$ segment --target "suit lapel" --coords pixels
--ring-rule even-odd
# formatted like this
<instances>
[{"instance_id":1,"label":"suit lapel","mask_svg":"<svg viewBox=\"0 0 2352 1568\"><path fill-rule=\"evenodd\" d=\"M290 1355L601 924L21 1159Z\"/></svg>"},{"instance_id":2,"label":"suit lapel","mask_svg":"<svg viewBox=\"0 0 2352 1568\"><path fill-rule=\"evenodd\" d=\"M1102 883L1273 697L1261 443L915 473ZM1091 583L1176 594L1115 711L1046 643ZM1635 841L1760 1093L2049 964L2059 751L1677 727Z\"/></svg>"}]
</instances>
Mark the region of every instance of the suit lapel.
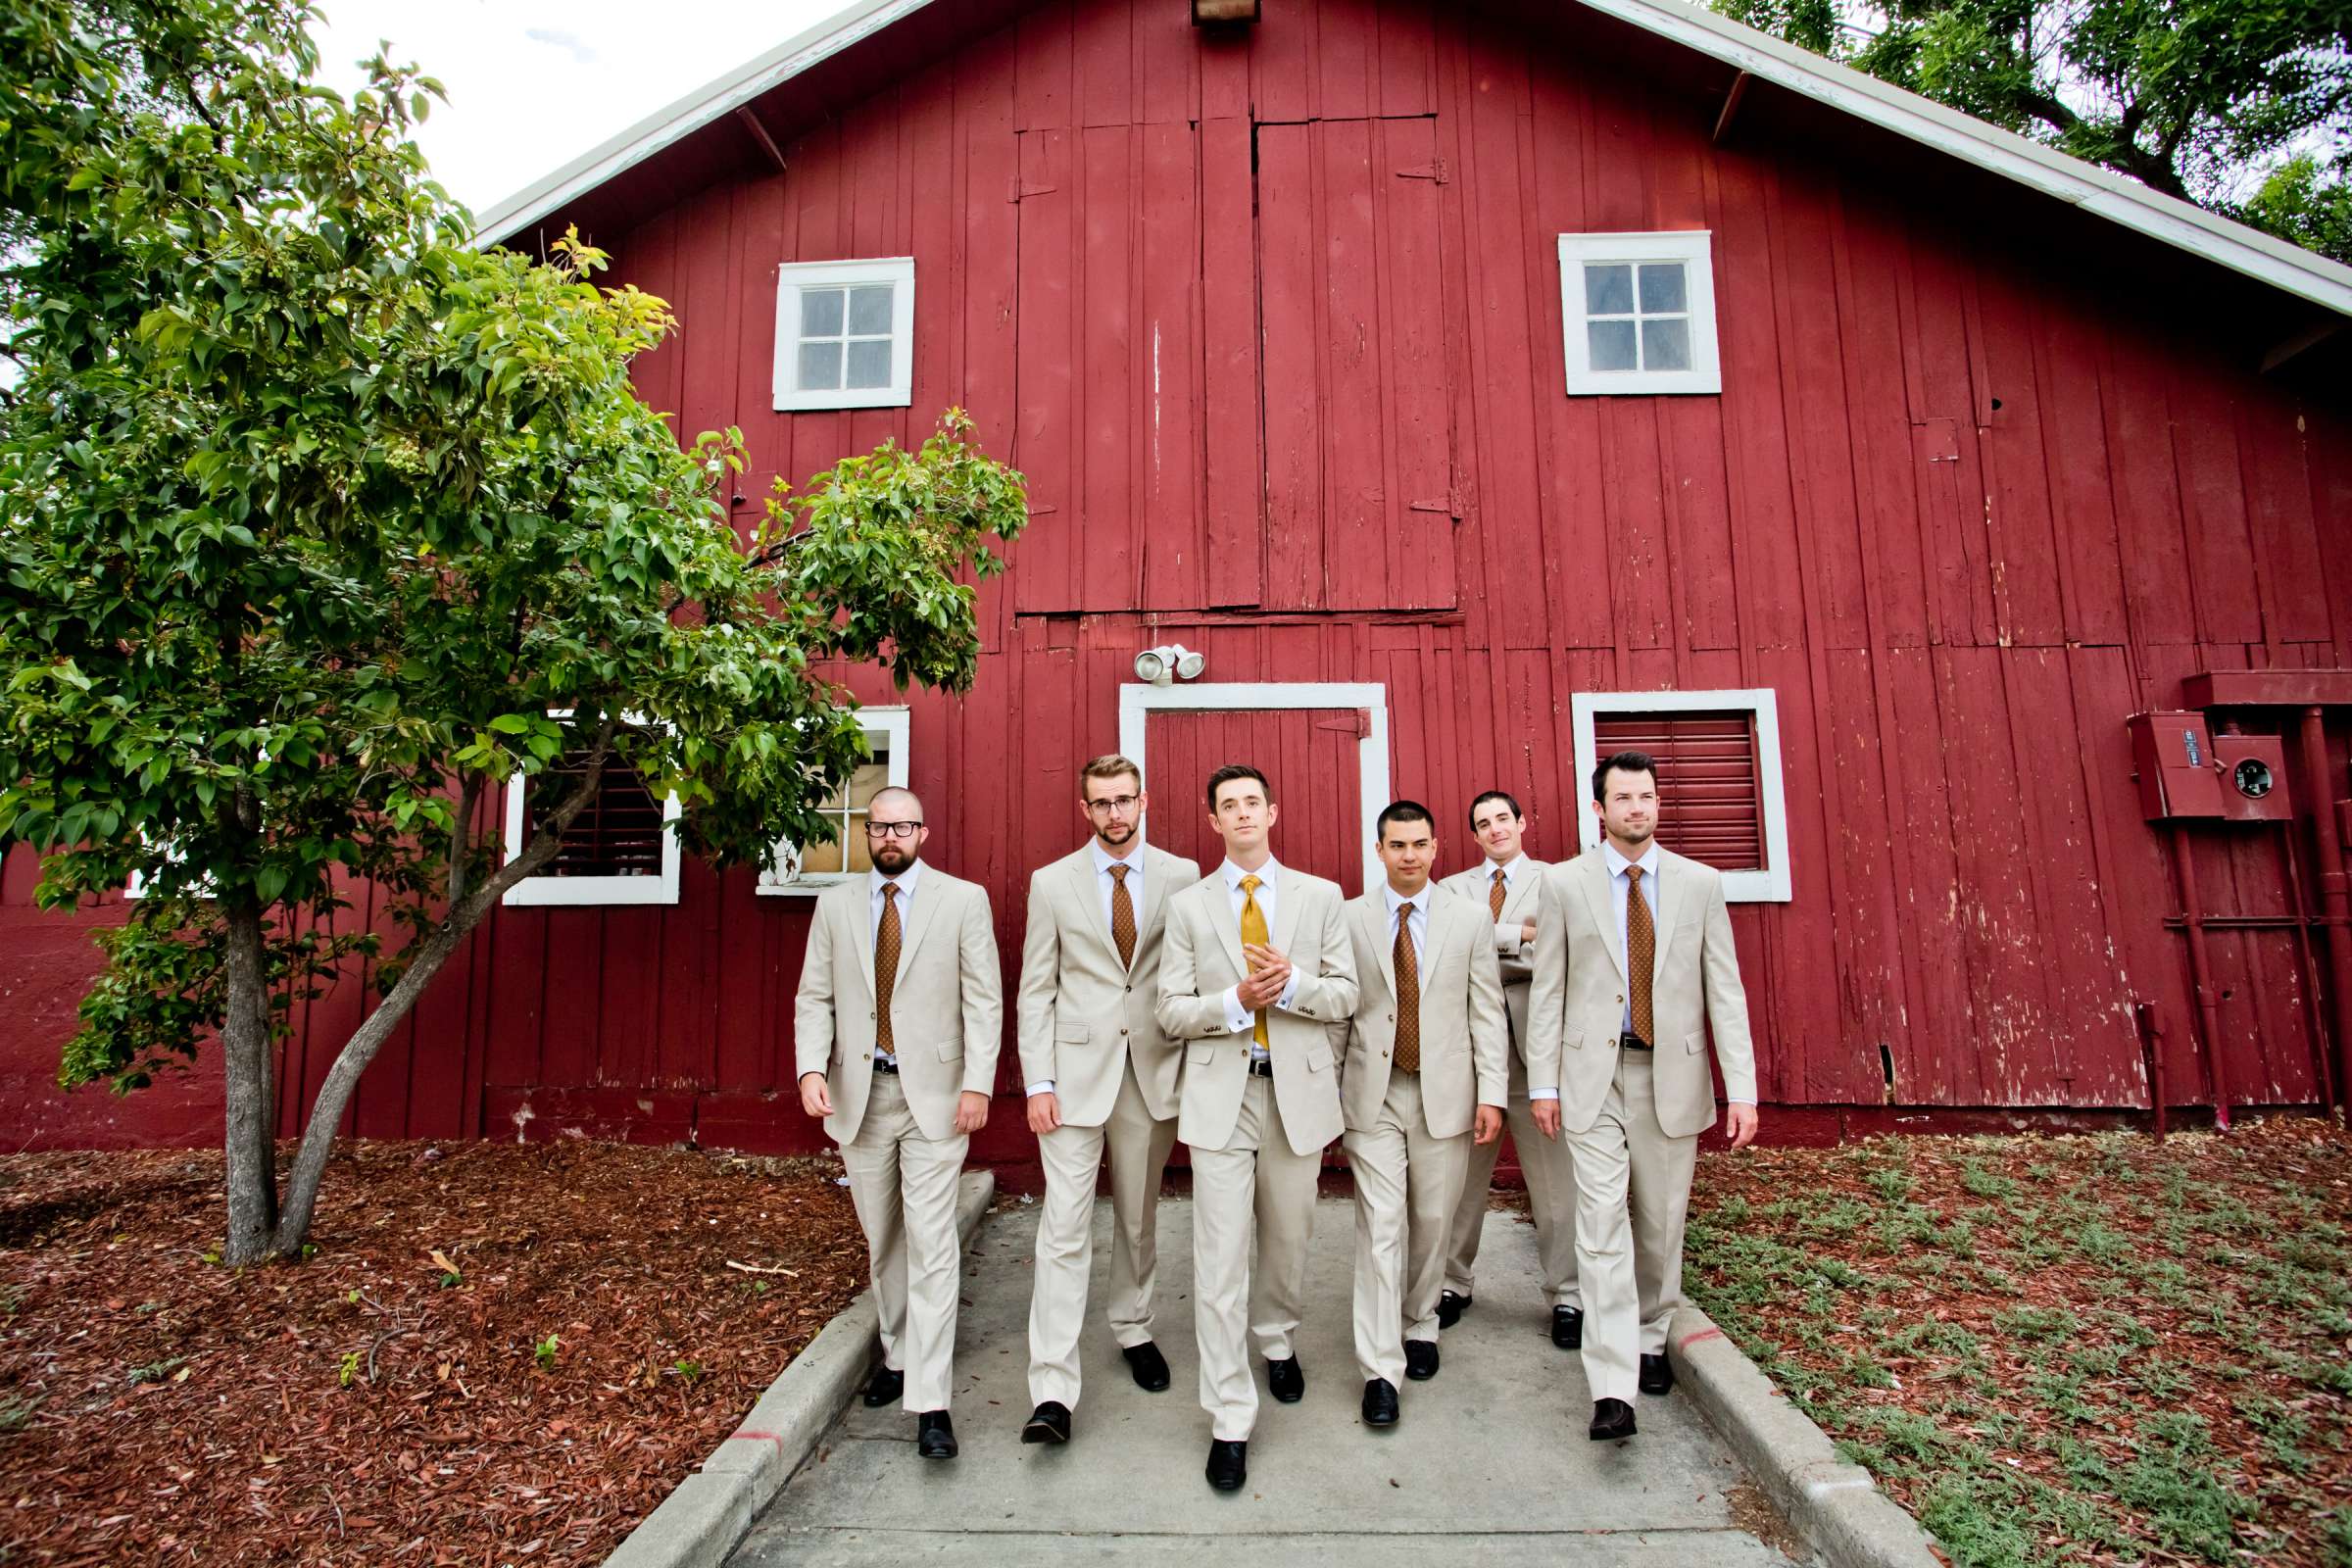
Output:
<instances>
[{"instance_id":1,"label":"suit lapel","mask_svg":"<svg viewBox=\"0 0 2352 1568\"><path fill-rule=\"evenodd\" d=\"M1626 975L1626 958L1618 935L1610 874L1603 852L1595 849L1582 858L1587 864L1583 877L1587 899L1593 919L1621 978Z\"/></svg>"},{"instance_id":2,"label":"suit lapel","mask_svg":"<svg viewBox=\"0 0 2352 1568\"><path fill-rule=\"evenodd\" d=\"M1249 972L1239 936L1239 924L1232 902L1232 895L1221 872L1211 874L1200 885L1207 895L1210 922L1236 976L1246 976Z\"/></svg>"},{"instance_id":3,"label":"suit lapel","mask_svg":"<svg viewBox=\"0 0 2352 1568\"><path fill-rule=\"evenodd\" d=\"M934 871L935 885L925 888L919 878L911 911L907 911L896 979L903 984L912 958L948 891L944 880Z\"/></svg>"},{"instance_id":4,"label":"suit lapel","mask_svg":"<svg viewBox=\"0 0 2352 1568\"><path fill-rule=\"evenodd\" d=\"M1158 928L1176 864L1176 857L1147 845L1144 896L1138 914L1139 925L1138 952L1139 957Z\"/></svg>"},{"instance_id":5,"label":"suit lapel","mask_svg":"<svg viewBox=\"0 0 2352 1568\"><path fill-rule=\"evenodd\" d=\"M852 936L859 956L858 970L871 996L874 988L875 932L871 912L871 883L866 877L862 876L847 887L855 890L836 900L838 912L829 913L826 917L846 918L852 926Z\"/></svg>"},{"instance_id":6,"label":"suit lapel","mask_svg":"<svg viewBox=\"0 0 2352 1568\"><path fill-rule=\"evenodd\" d=\"M1547 868L1531 864L1507 885L1503 921L1532 918L1535 911L1533 906L1540 895L1541 883Z\"/></svg>"},{"instance_id":7,"label":"suit lapel","mask_svg":"<svg viewBox=\"0 0 2352 1568\"><path fill-rule=\"evenodd\" d=\"M1102 898L1092 852L1091 848L1081 851L1074 858L1070 870L1071 887L1087 912L1089 926L1098 936L1115 963L1117 959L1117 949L1114 935L1109 926Z\"/></svg>"},{"instance_id":8,"label":"suit lapel","mask_svg":"<svg viewBox=\"0 0 2352 1568\"><path fill-rule=\"evenodd\" d=\"M1274 948L1287 956L1290 952L1298 916L1298 906L1303 898L1301 876L1285 866L1278 880L1277 906L1270 924L1269 941Z\"/></svg>"},{"instance_id":9,"label":"suit lapel","mask_svg":"<svg viewBox=\"0 0 2352 1568\"><path fill-rule=\"evenodd\" d=\"M1674 858L1661 849L1655 879L1656 904L1652 973L1653 985L1657 977L1663 974L1668 949L1675 927L1674 915L1683 880L1678 866L1672 863Z\"/></svg>"},{"instance_id":10,"label":"suit lapel","mask_svg":"<svg viewBox=\"0 0 2352 1568\"><path fill-rule=\"evenodd\" d=\"M1376 890L1355 902L1358 925L1367 943L1377 956L1381 972L1392 998L1397 995L1394 949L1394 932L1387 930L1385 900Z\"/></svg>"}]
</instances>

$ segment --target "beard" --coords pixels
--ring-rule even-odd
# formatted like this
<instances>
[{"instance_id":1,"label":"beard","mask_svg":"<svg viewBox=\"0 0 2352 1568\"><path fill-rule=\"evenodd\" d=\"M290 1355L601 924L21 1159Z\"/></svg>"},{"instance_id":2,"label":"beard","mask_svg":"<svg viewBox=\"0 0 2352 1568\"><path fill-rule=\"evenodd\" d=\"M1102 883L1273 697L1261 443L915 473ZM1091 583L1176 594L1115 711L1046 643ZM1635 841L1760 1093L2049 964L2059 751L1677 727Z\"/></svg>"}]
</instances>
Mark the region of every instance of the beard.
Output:
<instances>
[{"instance_id":1,"label":"beard","mask_svg":"<svg viewBox=\"0 0 2352 1568\"><path fill-rule=\"evenodd\" d=\"M1140 823L1114 821L1097 830L1097 836L1107 847L1118 847L1132 842L1140 830Z\"/></svg>"},{"instance_id":2,"label":"beard","mask_svg":"<svg viewBox=\"0 0 2352 1568\"><path fill-rule=\"evenodd\" d=\"M869 857L874 866L887 877L895 876L911 864L915 855L913 848L893 838L869 849Z\"/></svg>"},{"instance_id":3,"label":"beard","mask_svg":"<svg viewBox=\"0 0 2352 1568\"><path fill-rule=\"evenodd\" d=\"M1655 822L1633 826L1616 827L1611 830L1617 838L1627 843L1640 844L1647 842L1652 838L1655 830Z\"/></svg>"}]
</instances>

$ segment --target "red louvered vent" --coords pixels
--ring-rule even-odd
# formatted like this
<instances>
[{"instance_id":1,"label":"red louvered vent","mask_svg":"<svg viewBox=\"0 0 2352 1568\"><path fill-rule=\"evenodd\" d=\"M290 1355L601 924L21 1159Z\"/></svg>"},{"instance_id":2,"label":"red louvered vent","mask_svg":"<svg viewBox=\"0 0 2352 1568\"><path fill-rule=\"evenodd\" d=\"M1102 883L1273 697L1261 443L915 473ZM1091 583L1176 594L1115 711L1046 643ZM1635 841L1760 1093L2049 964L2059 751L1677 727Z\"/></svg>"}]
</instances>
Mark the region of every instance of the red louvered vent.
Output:
<instances>
[{"instance_id":1,"label":"red louvered vent","mask_svg":"<svg viewBox=\"0 0 2352 1568\"><path fill-rule=\"evenodd\" d=\"M595 796L565 831L556 858L538 874L544 876L660 876L663 866L664 833L662 803L652 794L633 766L617 756L609 756L603 766L603 781ZM570 753L541 776L524 798L529 833L539 830L536 800L542 789L559 800L565 797L572 782L581 775L585 753Z\"/></svg>"},{"instance_id":2,"label":"red louvered vent","mask_svg":"<svg viewBox=\"0 0 2352 1568\"><path fill-rule=\"evenodd\" d=\"M1666 848L1720 870L1765 869L1760 769L1752 712L1740 711L1604 712L1593 716L1596 760L1628 750L1649 753L1657 761L1661 815L1656 839Z\"/></svg>"}]
</instances>

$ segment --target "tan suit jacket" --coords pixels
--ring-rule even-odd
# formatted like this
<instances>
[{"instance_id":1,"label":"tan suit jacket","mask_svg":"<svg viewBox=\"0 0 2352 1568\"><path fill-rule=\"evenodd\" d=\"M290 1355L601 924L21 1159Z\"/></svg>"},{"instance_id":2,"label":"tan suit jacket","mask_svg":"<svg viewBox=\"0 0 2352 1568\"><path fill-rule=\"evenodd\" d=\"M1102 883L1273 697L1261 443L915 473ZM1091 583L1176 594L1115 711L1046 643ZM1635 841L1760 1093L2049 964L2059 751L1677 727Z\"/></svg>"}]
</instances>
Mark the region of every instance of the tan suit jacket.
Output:
<instances>
[{"instance_id":1,"label":"tan suit jacket","mask_svg":"<svg viewBox=\"0 0 2352 1568\"><path fill-rule=\"evenodd\" d=\"M1661 848L1658 871L1652 995L1655 1103L1659 1126L1671 1138L1696 1135L1716 1119L1716 1103L1705 1052L1710 1027L1730 1100L1754 1102L1755 1076L1748 1020L1720 872ZM1530 994L1527 1059L1530 1089L1558 1088L1563 1127L1580 1133L1592 1128L1615 1075L1628 987L1604 851L1596 847L1545 870Z\"/></svg>"},{"instance_id":2,"label":"tan suit jacket","mask_svg":"<svg viewBox=\"0 0 2352 1568\"><path fill-rule=\"evenodd\" d=\"M1157 1008L1161 1028L1173 1039L1188 1042L1181 1084L1178 1137L1195 1149L1223 1150L1234 1135L1247 1084L1250 1032L1230 1032L1223 994L1248 977L1238 925L1223 877L1215 872L1173 895L1167 910ZM1339 885L1284 866L1280 872L1269 937L1272 946L1288 956L1298 981L1290 1009L1268 1008L1269 1049L1277 1105L1295 1154L1319 1152L1342 1132L1334 1057L1327 1028L1354 1011L1358 987Z\"/></svg>"},{"instance_id":3,"label":"tan suit jacket","mask_svg":"<svg viewBox=\"0 0 2352 1568\"><path fill-rule=\"evenodd\" d=\"M1493 928L1483 906L1475 908L1442 889L1432 889L1419 966L1419 1029L1422 1106L1430 1136L1446 1139L1469 1132L1477 1104L1507 1105L1507 1032ZM1384 889L1377 887L1346 906L1361 996L1346 1032L1341 1100L1345 1125L1350 1132L1368 1132L1379 1118L1392 1075L1396 1023L1395 934Z\"/></svg>"},{"instance_id":4,"label":"tan suit jacket","mask_svg":"<svg viewBox=\"0 0 2352 1568\"><path fill-rule=\"evenodd\" d=\"M1520 1057L1522 1067L1528 1032L1528 998L1532 974L1530 946L1516 942L1516 931L1527 920L1537 917L1544 878L1549 863L1523 857L1524 863L1508 887L1501 919L1489 927L1495 932L1495 946L1509 1021L1512 1053ZM1445 878L1440 884L1441 888L1474 905L1482 913L1488 910L1492 871L1491 861ZM1510 927L1514 934L1515 953L1507 957L1500 954L1499 927Z\"/></svg>"},{"instance_id":5,"label":"tan suit jacket","mask_svg":"<svg viewBox=\"0 0 2352 1568\"><path fill-rule=\"evenodd\" d=\"M1176 1115L1182 1048L1160 1028L1155 1008L1166 905L1173 894L1200 879L1198 863L1147 845L1132 970L1122 963L1105 912L1092 844L1034 872L1028 894L1026 933L1017 1001L1017 1040L1024 1084L1053 1080L1064 1124L1097 1127L1108 1121L1122 1082L1122 1065L1130 1060L1147 1106L1154 1120Z\"/></svg>"},{"instance_id":6,"label":"tan suit jacket","mask_svg":"<svg viewBox=\"0 0 2352 1568\"><path fill-rule=\"evenodd\" d=\"M1002 975L985 889L924 864L904 920L892 1008L893 1037L903 1090L911 1114L926 1139L952 1138L959 1092L993 1093L1002 1032ZM796 1075L824 1072L835 1110L823 1123L828 1134L843 1144L857 1138L871 1088L877 1028L873 983L874 933L869 879L859 874L817 897L796 1006Z\"/></svg>"}]
</instances>

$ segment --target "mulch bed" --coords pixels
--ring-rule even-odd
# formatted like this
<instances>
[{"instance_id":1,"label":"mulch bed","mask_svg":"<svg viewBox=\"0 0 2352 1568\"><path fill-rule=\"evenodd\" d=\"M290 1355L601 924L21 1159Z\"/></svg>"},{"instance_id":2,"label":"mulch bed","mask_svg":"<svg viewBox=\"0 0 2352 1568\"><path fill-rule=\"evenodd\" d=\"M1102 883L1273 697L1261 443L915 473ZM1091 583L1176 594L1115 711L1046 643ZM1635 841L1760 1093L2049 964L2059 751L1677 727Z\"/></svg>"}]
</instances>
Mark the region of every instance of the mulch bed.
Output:
<instances>
[{"instance_id":1,"label":"mulch bed","mask_svg":"<svg viewBox=\"0 0 2352 1568\"><path fill-rule=\"evenodd\" d=\"M17 1155L0 1161L0 1563L21 1564L585 1564L597 1562L717 1445L786 1363L865 1285L865 1250L836 1160L769 1160L564 1141L533 1146L362 1144L337 1156L325 1179L309 1261L233 1271L207 1260L223 1229L220 1157L184 1152Z\"/></svg>"},{"instance_id":2,"label":"mulch bed","mask_svg":"<svg viewBox=\"0 0 2352 1568\"><path fill-rule=\"evenodd\" d=\"M1836 1150L1772 1150L1703 1156L1695 1184L1685 1288L1763 1369L1933 1532L1950 1560L1967 1568L2035 1568L2046 1563L2264 1563L2352 1568L2352 1139L2328 1122L2285 1116L2216 1134L2034 1137L1886 1139Z\"/></svg>"}]
</instances>

